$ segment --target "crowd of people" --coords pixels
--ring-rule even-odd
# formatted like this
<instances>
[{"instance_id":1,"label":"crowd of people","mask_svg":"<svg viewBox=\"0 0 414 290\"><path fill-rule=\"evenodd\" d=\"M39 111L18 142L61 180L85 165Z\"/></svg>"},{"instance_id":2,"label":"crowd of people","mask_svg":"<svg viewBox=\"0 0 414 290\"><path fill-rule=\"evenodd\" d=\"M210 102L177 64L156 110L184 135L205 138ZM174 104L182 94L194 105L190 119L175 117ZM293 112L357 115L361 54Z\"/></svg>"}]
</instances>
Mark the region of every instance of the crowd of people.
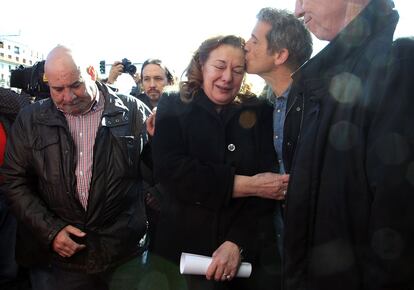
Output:
<instances>
[{"instance_id":1,"label":"crowd of people","mask_svg":"<svg viewBox=\"0 0 414 290\"><path fill-rule=\"evenodd\" d=\"M250 38L246 40L236 35L218 35L199 43L180 82L160 59L145 60L139 72L132 73L137 87L128 94L118 92L114 83L125 70L123 61L113 63L107 79L101 79L81 62L79 55L69 47L58 45L49 52L43 65L51 97L33 102L28 96L0 87L0 183L0 289L64 290L117 289L162 290L308 290L345 289L349 290L414 289L414 216L409 209L414 197L414 115L410 111L413 104L414 38L392 39L399 16L391 0L296 0L295 13L269 7L259 10ZM180 273L181 253L190 253L212 257L204 274L194 275ZM259 75L267 84L261 96L255 96L244 82L246 73ZM330 43L312 58L312 34ZM237 276L242 262L249 262L253 269L248 278Z\"/></svg>"}]
</instances>

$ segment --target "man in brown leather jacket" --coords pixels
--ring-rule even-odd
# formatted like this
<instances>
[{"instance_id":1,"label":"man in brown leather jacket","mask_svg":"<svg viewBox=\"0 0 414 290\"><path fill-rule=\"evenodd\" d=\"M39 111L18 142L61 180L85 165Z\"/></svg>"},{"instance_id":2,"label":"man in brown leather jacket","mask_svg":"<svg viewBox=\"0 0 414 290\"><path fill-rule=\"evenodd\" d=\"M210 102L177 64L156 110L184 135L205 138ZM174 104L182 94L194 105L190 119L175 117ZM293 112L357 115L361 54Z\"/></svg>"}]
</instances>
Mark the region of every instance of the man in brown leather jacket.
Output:
<instances>
[{"instance_id":1,"label":"man in brown leather jacket","mask_svg":"<svg viewBox=\"0 0 414 290\"><path fill-rule=\"evenodd\" d=\"M11 209L30 235L25 237L30 244L37 243L46 255L51 257L51 268L41 274L49 283L33 289L107 289L111 287L119 288L118 282L123 282L132 289L134 283L129 280L139 276L133 271L121 281L117 278L117 270L125 266L139 269L137 256L143 252L147 225L139 168L143 149L147 142L145 120L149 112L143 104L130 96L116 95L103 84L91 80L70 49L63 46L58 46L49 53L45 65L45 73L49 83L51 98L43 100L25 108L18 116L12 128L7 146L2 173L5 177L5 193L9 201Z\"/></svg>"}]
</instances>

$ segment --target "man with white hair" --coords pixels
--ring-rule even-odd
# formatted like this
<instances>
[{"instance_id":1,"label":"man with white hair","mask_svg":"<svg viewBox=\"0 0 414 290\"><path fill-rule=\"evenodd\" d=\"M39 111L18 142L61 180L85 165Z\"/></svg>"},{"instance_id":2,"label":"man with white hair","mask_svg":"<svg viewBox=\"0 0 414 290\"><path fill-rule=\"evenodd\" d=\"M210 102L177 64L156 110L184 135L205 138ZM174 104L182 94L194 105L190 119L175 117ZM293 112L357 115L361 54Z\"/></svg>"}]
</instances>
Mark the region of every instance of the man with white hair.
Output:
<instances>
[{"instance_id":1,"label":"man with white hair","mask_svg":"<svg viewBox=\"0 0 414 290\"><path fill-rule=\"evenodd\" d=\"M5 193L10 203L10 207L21 224L25 226L34 237L25 236L29 243L37 242L45 254L44 259L51 257L51 271L42 272L49 284L40 286L34 285L34 289L108 289L110 284L116 289L135 289L136 284L130 281L137 278L137 272L123 273L122 288L114 278L118 269L123 266L133 269L140 266L136 257L143 252L147 225L139 171L139 165L147 138L145 122L149 112L143 104L131 96L117 95L104 84L93 82L89 75L82 69L70 49L58 45L48 54L45 65L45 73L50 88L51 98L43 100L25 108L18 116L11 130L2 171L5 178Z\"/></svg>"},{"instance_id":2,"label":"man with white hair","mask_svg":"<svg viewBox=\"0 0 414 290\"><path fill-rule=\"evenodd\" d=\"M295 15L303 18L306 26L315 36L330 42L322 51L312 58L293 75L294 81L293 92L304 96L305 108L299 133L288 130L289 118L285 121L285 136L299 136L287 196L285 222L283 290L310 289L314 290L397 289L414 289L414 216L411 209L414 202L414 118L413 109L414 39L401 39L393 42L393 34L398 21L398 15L391 0L297 0Z\"/></svg>"}]
</instances>

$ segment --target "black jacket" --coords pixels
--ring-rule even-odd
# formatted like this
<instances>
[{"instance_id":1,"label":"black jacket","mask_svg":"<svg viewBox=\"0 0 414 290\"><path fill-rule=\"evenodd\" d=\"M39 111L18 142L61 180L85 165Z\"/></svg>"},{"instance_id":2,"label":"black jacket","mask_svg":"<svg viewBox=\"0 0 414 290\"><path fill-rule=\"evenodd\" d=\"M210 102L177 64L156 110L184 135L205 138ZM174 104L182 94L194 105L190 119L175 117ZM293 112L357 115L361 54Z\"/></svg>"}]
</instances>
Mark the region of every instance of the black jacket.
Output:
<instances>
[{"instance_id":1,"label":"black jacket","mask_svg":"<svg viewBox=\"0 0 414 290\"><path fill-rule=\"evenodd\" d=\"M134 98L110 93L105 85L97 84L105 99L105 106L102 115L102 120L97 132L94 148L93 172L90 187L87 212L84 210L76 195L75 158L76 150L64 115L57 110L51 99L45 99L23 109L13 125L7 147L2 173L5 177L5 191L11 207L17 218L30 232L30 236L24 237L28 245L32 244L31 235L35 236L35 241L41 245L59 266L66 268L90 273L103 271L128 259L141 252L142 239L146 231L146 223L145 208L141 191L141 177L139 171L139 165L142 149L147 140L144 122L148 113L142 104ZM85 240L86 248L69 258L62 258L51 250L51 243L58 232L67 225L72 225L87 233Z\"/></svg>"},{"instance_id":2,"label":"black jacket","mask_svg":"<svg viewBox=\"0 0 414 290\"><path fill-rule=\"evenodd\" d=\"M233 104L223 108L220 114L216 112L215 106L204 93L200 92L189 104L180 101L179 97L162 99L157 111L156 130L152 142L155 176L165 190L158 230L155 251L178 264L181 252L190 252L209 256L226 240L231 241L245 249L244 255L248 259L253 257L257 252L262 234L273 237L272 214L276 202L257 198L232 199L234 174L251 175L268 171L277 172L277 161L272 140L272 107L256 100L248 104L239 105Z\"/></svg>"},{"instance_id":3,"label":"black jacket","mask_svg":"<svg viewBox=\"0 0 414 290\"><path fill-rule=\"evenodd\" d=\"M291 89L287 100L287 104L285 118L285 122L283 131L284 137L283 146L283 160L284 166L286 173L290 173L291 168L295 150L299 136L302 125L304 112L305 102L303 95L294 90ZM267 101L274 106L275 98L274 94L269 87L266 94L262 94L259 99Z\"/></svg>"},{"instance_id":4,"label":"black jacket","mask_svg":"<svg viewBox=\"0 0 414 290\"><path fill-rule=\"evenodd\" d=\"M399 42L393 43L393 33L399 17L395 11L387 12L386 6L388 1L371 0L370 4L323 50L300 69L300 75L294 76L295 93L303 96L305 101L305 111L290 178L285 216L284 290L310 289L314 290L335 289L414 289L414 216L411 209L414 202L414 185L412 171L414 156L414 131L413 96L414 54L412 40L403 45Z\"/></svg>"}]
</instances>

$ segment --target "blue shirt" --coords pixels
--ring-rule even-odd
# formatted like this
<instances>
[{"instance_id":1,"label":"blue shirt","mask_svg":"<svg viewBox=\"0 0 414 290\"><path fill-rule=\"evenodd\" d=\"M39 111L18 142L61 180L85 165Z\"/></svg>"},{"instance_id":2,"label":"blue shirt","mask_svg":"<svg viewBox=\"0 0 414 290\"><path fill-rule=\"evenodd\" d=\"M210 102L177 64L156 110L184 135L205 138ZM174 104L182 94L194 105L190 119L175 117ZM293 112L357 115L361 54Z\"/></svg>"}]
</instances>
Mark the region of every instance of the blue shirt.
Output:
<instances>
[{"instance_id":1,"label":"blue shirt","mask_svg":"<svg viewBox=\"0 0 414 290\"><path fill-rule=\"evenodd\" d=\"M267 97L272 104L274 108L273 113L273 133L274 147L278 157L279 169L279 174L284 174L285 170L282 157L283 151L282 147L283 143L283 136L284 124L286 113L288 95L290 91L291 86L289 86L282 95L278 97L273 93L268 95ZM279 204L275 207L274 218L274 224L276 232L277 238L277 244L279 252L282 257L283 249L283 233L284 227L282 215L282 203L277 203Z\"/></svg>"},{"instance_id":2,"label":"blue shirt","mask_svg":"<svg viewBox=\"0 0 414 290\"><path fill-rule=\"evenodd\" d=\"M284 175L285 171L282 155L283 157L283 134L284 124L286 113L287 102L288 96L290 89L290 85L281 96L277 97L273 93L272 98L272 102L274 106L273 117L273 127L274 135L273 133L274 143L274 147L277 153L280 170L279 173Z\"/></svg>"}]
</instances>

